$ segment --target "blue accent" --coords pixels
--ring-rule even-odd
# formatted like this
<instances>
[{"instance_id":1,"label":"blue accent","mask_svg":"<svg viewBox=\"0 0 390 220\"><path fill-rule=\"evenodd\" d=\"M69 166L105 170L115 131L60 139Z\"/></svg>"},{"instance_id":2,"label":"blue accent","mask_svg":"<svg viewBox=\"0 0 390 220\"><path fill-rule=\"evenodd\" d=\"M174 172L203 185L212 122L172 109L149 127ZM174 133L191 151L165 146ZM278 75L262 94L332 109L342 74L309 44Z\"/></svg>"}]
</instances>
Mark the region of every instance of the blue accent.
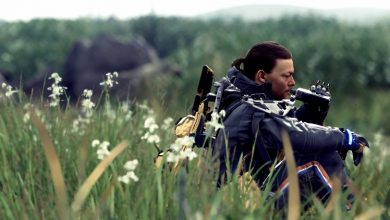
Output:
<instances>
[{"instance_id":1,"label":"blue accent","mask_svg":"<svg viewBox=\"0 0 390 220\"><path fill-rule=\"evenodd\" d=\"M351 146L352 144L353 137L351 131L348 129L346 129L348 136L348 145Z\"/></svg>"}]
</instances>

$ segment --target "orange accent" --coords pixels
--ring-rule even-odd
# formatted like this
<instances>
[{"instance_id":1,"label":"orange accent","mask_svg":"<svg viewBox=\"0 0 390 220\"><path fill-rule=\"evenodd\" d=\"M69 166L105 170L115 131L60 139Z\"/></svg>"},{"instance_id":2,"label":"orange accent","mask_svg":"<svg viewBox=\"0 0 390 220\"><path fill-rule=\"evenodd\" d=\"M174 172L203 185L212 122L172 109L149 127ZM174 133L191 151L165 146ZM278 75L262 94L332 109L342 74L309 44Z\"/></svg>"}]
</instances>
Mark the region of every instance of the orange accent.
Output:
<instances>
[{"instance_id":1,"label":"orange accent","mask_svg":"<svg viewBox=\"0 0 390 220\"><path fill-rule=\"evenodd\" d=\"M303 165L296 167L297 169L297 173L300 171L307 169L313 166L316 166L319 170L322 175L327 183L329 184L331 188L333 188L333 184L327 173L321 164L317 161L312 161ZM278 188L276 192L278 192L285 188L289 183L289 182L287 177Z\"/></svg>"},{"instance_id":2,"label":"orange accent","mask_svg":"<svg viewBox=\"0 0 390 220\"><path fill-rule=\"evenodd\" d=\"M195 121L192 126L190 130L190 134L195 134L199 125L201 118L201 116L204 110L204 102L203 102L199 105L198 110L195 114Z\"/></svg>"}]
</instances>

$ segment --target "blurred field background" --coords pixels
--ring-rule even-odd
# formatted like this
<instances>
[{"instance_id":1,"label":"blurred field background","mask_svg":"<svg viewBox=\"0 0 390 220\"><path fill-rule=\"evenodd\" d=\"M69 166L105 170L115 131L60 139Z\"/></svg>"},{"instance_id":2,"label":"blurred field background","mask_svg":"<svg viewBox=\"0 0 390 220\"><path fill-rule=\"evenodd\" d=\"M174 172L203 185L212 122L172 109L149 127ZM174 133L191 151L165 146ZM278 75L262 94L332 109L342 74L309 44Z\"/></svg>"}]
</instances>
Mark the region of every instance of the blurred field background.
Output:
<instances>
[{"instance_id":1,"label":"blurred field background","mask_svg":"<svg viewBox=\"0 0 390 220\"><path fill-rule=\"evenodd\" d=\"M164 119L169 117L174 120L190 111L202 66L207 64L215 71L217 80L224 75L235 58L243 56L253 44L266 40L274 40L286 46L293 54L297 87L307 87L319 80L331 83L332 103L325 125L349 128L365 135L372 146L362 165L358 168L352 167L350 157L347 161L349 171L359 190L356 203L350 212L342 211L341 201L344 195L335 200L341 205L326 209L317 203L313 209L303 213L303 218L342 219L369 218L371 213L376 219L389 219L390 183L389 151L390 123L390 20L385 19L368 23L353 23L311 14L303 16L292 15L253 21L238 19L212 19L148 16L128 20L108 19L82 19L72 20L36 19L26 22L0 22L0 70L7 82L17 89L27 80L49 69L61 75L66 57L74 41L82 39L92 39L102 34L107 34L123 40L130 40L141 37L155 50L160 58L175 63L181 72L180 76L170 77L160 86L160 80L151 78L149 86L143 88L141 96L127 100L128 110L122 108L123 103L114 96L110 96L111 106L108 101L98 103L90 122L82 132L72 132L73 121L80 115L80 103L75 103L64 108L49 108L45 97L35 100L19 91L12 99L3 97L0 102L0 168L0 219L58 219L56 195L43 148L44 143L31 122L23 119L28 110L23 106L32 102L41 112L41 118L61 161L69 201L64 202L70 204L80 185L99 162L91 145L93 139L110 141L110 149L126 139L129 147L106 170L93 188L80 212L74 212L72 217L83 219L184 219L260 219L279 217L261 194L254 198L239 193L237 180L223 191L215 190L214 176L208 170L208 165L203 151L197 148L198 158L191 162L189 170L174 176L154 168L153 158L157 152L153 145L141 140L145 131L144 122L147 117L155 117L160 127L157 133L161 139L159 146L164 149L174 142L173 128L161 129ZM126 185L114 181L124 172L122 166L126 160L138 159L141 165L135 170L140 180ZM80 159L82 149L87 149L87 158ZM124 120L130 110L133 116ZM246 205L249 197L251 205Z\"/></svg>"}]
</instances>

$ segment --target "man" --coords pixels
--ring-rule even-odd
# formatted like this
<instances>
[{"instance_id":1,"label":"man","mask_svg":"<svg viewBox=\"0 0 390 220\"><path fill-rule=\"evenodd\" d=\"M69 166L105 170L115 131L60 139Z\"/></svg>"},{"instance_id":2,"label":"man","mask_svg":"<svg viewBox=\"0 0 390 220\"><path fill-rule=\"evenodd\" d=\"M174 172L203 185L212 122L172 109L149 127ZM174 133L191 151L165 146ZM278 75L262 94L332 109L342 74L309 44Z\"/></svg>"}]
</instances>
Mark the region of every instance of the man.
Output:
<instances>
[{"instance_id":1,"label":"man","mask_svg":"<svg viewBox=\"0 0 390 220\"><path fill-rule=\"evenodd\" d=\"M235 86L239 88L243 94L264 93L266 94L268 99L280 100L289 98L291 90L295 85L293 60L290 51L286 48L279 44L274 42L265 42L255 45L249 50L245 58L239 58L234 61L231 68L228 73L228 78L233 81ZM311 103L304 103L297 111L291 112L289 116L295 117L302 121L322 125L328 112L329 106L315 106ZM241 70L241 65L245 66L245 71Z\"/></svg>"},{"instance_id":2,"label":"man","mask_svg":"<svg viewBox=\"0 0 390 220\"><path fill-rule=\"evenodd\" d=\"M224 129L218 132L212 152L219 161L219 184L223 184L226 180L226 175L228 171L241 173L249 171L258 185L262 186L269 173L270 166L283 151L283 144L280 131L285 130L289 134L296 161L298 167L297 172L299 177L301 192L307 190L309 184L313 187L311 191L317 194L325 204L332 189L330 177L338 177L345 186L349 182L344 169L344 163L338 152L353 151L355 165L359 164L363 153L363 148L368 145L367 141L362 137L348 130L321 126L327 114L328 106L317 106L312 103L306 103L298 109L288 108L281 102L275 102L274 100L289 99L291 89L295 86L293 60L290 52L280 44L273 42L264 42L255 45L249 50L245 58L239 58L233 62L233 67L228 73L228 77L236 89L231 86L224 92L221 107L227 111L227 115L224 121ZM285 164L278 166L278 172L272 187L272 192L281 194L276 203L277 208L283 208L287 201L286 189L288 185ZM278 109L271 108L267 103L277 103ZM317 177L308 180L308 175ZM238 164L242 157L242 164ZM302 197L308 195L302 193ZM244 96L244 99L238 98Z\"/></svg>"}]
</instances>

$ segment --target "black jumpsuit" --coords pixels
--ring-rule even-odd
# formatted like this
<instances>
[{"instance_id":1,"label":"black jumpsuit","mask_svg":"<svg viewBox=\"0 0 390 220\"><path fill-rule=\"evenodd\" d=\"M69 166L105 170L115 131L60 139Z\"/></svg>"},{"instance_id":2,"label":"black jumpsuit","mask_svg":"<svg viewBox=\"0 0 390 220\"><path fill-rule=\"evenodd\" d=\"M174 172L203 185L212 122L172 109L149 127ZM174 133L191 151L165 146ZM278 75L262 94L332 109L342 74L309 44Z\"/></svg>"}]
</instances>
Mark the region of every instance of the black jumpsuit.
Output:
<instances>
[{"instance_id":1,"label":"black jumpsuit","mask_svg":"<svg viewBox=\"0 0 390 220\"><path fill-rule=\"evenodd\" d=\"M276 159L277 155L283 148L281 130L285 130L289 134L297 166L297 170L300 182L301 192L309 191L315 192L320 199L325 202L329 196L332 189L331 177L335 176L339 178L343 184L347 184L347 176L345 172L344 162L337 151L343 148L346 136L337 128L321 126L328 110L305 105L298 109L292 111L286 116L282 116L262 110L267 108L255 98L236 99L238 95L234 95L235 101L228 92L222 100L230 100L221 106L229 113L224 120L224 128L218 132L212 152L219 162L219 185L226 180L226 170L243 173L249 170L260 188L269 173L269 167ZM264 101L271 96L271 84L258 85L233 68L229 76L242 95L255 95L261 93ZM287 201L287 192L288 188L287 173L283 160L277 168L278 172L272 187L272 192L282 194L276 204L281 209ZM241 156L243 160L242 166L238 167ZM226 168L229 163L230 169ZM307 189L310 184L311 189Z\"/></svg>"}]
</instances>

